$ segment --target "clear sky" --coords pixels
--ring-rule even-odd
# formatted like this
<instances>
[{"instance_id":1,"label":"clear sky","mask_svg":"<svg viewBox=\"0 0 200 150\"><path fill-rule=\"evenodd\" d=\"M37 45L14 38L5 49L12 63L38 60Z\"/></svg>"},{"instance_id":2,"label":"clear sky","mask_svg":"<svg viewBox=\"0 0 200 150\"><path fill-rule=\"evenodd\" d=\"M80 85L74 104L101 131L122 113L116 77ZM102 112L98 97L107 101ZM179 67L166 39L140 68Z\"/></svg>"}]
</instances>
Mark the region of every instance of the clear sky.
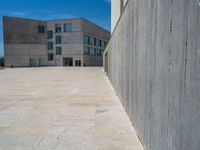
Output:
<instances>
[{"instance_id":1,"label":"clear sky","mask_svg":"<svg viewBox=\"0 0 200 150\"><path fill-rule=\"evenodd\" d=\"M111 10L110 5L110 0L0 0L0 56L4 56L3 49L3 31L2 33L3 27L2 16L12 16L24 18L40 19L44 20L53 19L53 20L57 19L78 18L85 18L109 30L110 30L110 14Z\"/></svg>"}]
</instances>

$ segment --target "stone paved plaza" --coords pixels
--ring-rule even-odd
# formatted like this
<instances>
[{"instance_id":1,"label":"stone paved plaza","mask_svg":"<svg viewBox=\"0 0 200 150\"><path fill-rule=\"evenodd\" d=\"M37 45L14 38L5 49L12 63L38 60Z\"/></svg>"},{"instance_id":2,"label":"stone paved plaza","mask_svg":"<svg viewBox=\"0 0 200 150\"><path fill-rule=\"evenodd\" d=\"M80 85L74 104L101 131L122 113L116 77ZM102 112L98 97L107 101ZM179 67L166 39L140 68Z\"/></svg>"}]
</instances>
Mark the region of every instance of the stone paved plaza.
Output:
<instances>
[{"instance_id":1,"label":"stone paved plaza","mask_svg":"<svg viewBox=\"0 0 200 150\"><path fill-rule=\"evenodd\" d=\"M27 68L5 69L0 69L0 150L143 150L139 140L129 120L106 75L101 68L53 68Z\"/></svg>"}]
</instances>

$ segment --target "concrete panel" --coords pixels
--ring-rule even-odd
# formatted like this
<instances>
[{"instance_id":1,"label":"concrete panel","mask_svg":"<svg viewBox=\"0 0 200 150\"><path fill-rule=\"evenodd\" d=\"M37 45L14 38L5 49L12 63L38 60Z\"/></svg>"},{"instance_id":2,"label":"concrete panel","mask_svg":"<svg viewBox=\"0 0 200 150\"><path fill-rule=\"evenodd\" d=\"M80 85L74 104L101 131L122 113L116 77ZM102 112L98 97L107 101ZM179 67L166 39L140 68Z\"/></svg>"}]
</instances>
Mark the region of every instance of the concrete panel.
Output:
<instances>
[{"instance_id":1,"label":"concrete panel","mask_svg":"<svg viewBox=\"0 0 200 150\"><path fill-rule=\"evenodd\" d=\"M108 55L108 75L135 128L146 150L199 150L200 146L200 105L199 101L200 95L200 75L200 56L200 6L198 1L194 0L190 1L186 0L129 0L120 20L107 47Z\"/></svg>"}]
</instances>

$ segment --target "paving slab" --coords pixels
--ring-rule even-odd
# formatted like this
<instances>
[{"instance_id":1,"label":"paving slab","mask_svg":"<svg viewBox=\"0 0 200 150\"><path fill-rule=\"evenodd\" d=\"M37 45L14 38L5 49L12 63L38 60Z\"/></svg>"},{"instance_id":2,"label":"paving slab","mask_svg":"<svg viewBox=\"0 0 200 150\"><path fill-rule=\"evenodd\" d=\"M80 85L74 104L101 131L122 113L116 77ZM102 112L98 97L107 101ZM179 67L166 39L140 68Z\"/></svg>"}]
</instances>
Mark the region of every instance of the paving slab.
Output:
<instances>
[{"instance_id":1,"label":"paving slab","mask_svg":"<svg viewBox=\"0 0 200 150\"><path fill-rule=\"evenodd\" d=\"M78 150L144 150L129 119L113 89L107 77L102 68L95 67L87 68L81 68L46 67L42 68L25 68L5 69L0 71L0 149L7 150Z\"/></svg>"}]
</instances>

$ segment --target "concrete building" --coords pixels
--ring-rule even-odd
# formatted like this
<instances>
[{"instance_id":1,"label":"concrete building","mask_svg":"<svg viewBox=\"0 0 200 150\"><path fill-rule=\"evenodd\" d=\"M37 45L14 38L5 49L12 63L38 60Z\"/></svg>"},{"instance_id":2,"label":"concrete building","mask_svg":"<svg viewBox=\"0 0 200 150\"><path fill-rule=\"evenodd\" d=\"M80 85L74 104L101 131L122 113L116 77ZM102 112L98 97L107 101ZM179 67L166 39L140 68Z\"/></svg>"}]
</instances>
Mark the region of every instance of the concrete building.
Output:
<instances>
[{"instance_id":1,"label":"concrete building","mask_svg":"<svg viewBox=\"0 0 200 150\"><path fill-rule=\"evenodd\" d=\"M25 19L10 17L3 17L4 44L5 64L6 67L18 67L41 66L102 66L102 55L110 35L109 31L108 31L85 19L75 19L57 20L45 21L37 20Z\"/></svg>"},{"instance_id":2,"label":"concrete building","mask_svg":"<svg viewBox=\"0 0 200 150\"><path fill-rule=\"evenodd\" d=\"M145 150L200 150L200 57L200 5L198 0L128 0L125 5L119 0L112 0L112 35L105 52L105 69L112 84L116 92L128 114L132 123L137 131L139 137L143 144Z\"/></svg>"}]
</instances>

